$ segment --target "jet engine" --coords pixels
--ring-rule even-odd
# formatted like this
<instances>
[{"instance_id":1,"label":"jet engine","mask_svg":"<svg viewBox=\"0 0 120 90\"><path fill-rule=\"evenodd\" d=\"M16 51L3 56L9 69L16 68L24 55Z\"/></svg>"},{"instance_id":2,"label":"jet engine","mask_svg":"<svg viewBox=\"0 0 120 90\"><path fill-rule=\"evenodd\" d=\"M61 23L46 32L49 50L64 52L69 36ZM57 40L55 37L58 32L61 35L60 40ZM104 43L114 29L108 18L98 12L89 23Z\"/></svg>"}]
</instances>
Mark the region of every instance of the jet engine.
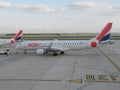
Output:
<instances>
[{"instance_id":1,"label":"jet engine","mask_svg":"<svg viewBox=\"0 0 120 90\"><path fill-rule=\"evenodd\" d=\"M43 49L38 49L37 48L36 53L42 55L46 54L46 51Z\"/></svg>"}]
</instances>

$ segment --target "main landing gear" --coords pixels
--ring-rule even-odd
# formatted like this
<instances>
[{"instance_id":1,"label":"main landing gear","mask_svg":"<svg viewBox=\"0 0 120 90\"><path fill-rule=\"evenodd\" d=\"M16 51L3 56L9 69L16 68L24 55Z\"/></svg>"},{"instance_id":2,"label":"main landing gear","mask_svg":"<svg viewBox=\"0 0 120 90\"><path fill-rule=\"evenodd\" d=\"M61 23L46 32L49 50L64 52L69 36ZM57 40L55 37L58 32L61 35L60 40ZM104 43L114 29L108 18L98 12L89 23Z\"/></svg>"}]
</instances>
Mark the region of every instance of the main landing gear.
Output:
<instances>
[{"instance_id":1,"label":"main landing gear","mask_svg":"<svg viewBox=\"0 0 120 90\"><path fill-rule=\"evenodd\" d=\"M8 49L3 53L6 55L8 55L10 52L10 50Z\"/></svg>"},{"instance_id":2,"label":"main landing gear","mask_svg":"<svg viewBox=\"0 0 120 90\"><path fill-rule=\"evenodd\" d=\"M58 54L59 53L55 52L54 51L53 56L58 56ZM64 51L60 51L60 54L63 55L64 53Z\"/></svg>"},{"instance_id":3,"label":"main landing gear","mask_svg":"<svg viewBox=\"0 0 120 90\"><path fill-rule=\"evenodd\" d=\"M57 56L59 54L55 52L54 54L53 52L53 56Z\"/></svg>"},{"instance_id":4,"label":"main landing gear","mask_svg":"<svg viewBox=\"0 0 120 90\"><path fill-rule=\"evenodd\" d=\"M61 51L60 54L64 54L64 51Z\"/></svg>"},{"instance_id":5,"label":"main landing gear","mask_svg":"<svg viewBox=\"0 0 120 90\"><path fill-rule=\"evenodd\" d=\"M28 53L27 52L27 50L24 50L24 54Z\"/></svg>"}]
</instances>

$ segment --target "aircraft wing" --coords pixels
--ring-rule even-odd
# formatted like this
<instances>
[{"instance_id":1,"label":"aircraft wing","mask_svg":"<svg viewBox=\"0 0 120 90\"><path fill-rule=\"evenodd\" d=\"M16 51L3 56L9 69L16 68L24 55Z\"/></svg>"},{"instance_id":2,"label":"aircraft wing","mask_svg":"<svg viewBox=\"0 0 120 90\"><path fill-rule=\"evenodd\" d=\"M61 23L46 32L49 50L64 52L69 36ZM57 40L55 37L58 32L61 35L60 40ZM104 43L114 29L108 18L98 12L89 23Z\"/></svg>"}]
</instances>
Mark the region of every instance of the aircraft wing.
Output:
<instances>
[{"instance_id":1,"label":"aircraft wing","mask_svg":"<svg viewBox=\"0 0 120 90\"><path fill-rule=\"evenodd\" d=\"M58 47L52 47L47 50L50 51L54 51L52 52L59 51L66 51L70 49L68 48L67 48L56 46Z\"/></svg>"},{"instance_id":2,"label":"aircraft wing","mask_svg":"<svg viewBox=\"0 0 120 90\"><path fill-rule=\"evenodd\" d=\"M57 46L53 46L53 42L51 42L49 47L45 49L48 53L49 51L53 52L64 51L69 50L69 48Z\"/></svg>"}]
</instances>

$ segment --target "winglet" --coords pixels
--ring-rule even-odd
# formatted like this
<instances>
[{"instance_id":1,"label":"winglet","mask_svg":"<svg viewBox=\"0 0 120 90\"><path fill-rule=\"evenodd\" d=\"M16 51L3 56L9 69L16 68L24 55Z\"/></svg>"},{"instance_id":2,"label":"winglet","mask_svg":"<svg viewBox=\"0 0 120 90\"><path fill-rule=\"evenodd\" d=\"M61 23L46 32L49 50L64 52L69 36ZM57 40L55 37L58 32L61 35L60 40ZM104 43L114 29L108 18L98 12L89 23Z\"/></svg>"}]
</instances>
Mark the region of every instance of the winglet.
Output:
<instances>
[{"instance_id":1,"label":"winglet","mask_svg":"<svg viewBox=\"0 0 120 90\"><path fill-rule=\"evenodd\" d=\"M96 40L101 41L103 41L109 39L110 33L110 31L112 27L112 23L110 23L112 22L108 23L104 29L103 29L101 33L96 36Z\"/></svg>"}]
</instances>

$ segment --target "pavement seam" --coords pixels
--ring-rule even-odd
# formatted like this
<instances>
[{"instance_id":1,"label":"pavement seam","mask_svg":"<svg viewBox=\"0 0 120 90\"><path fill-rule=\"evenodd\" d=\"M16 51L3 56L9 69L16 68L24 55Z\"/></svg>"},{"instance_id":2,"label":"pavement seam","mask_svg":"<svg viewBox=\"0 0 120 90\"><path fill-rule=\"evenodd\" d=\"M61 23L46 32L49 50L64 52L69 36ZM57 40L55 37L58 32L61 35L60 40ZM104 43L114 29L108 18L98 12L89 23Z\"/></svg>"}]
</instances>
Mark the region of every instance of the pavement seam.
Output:
<instances>
[{"instance_id":1,"label":"pavement seam","mask_svg":"<svg viewBox=\"0 0 120 90\"><path fill-rule=\"evenodd\" d=\"M98 49L107 59L107 61L108 59L110 63L111 62L116 69L120 72L120 68L111 58L107 55L99 48Z\"/></svg>"},{"instance_id":2,"label":"pavement seam","mask_svg":"<svg viewBox=\"0 0 120 90\"><path fill-rule=\"evenodd\" d=\"M76 60L74 64L72 73L71 80L72 80L75 73L75 71L78 59L78 56L76 56ZM68 90L70 90L70 89L72 82L70 82L68 86Z\"/></svg>"}]
</instances>

